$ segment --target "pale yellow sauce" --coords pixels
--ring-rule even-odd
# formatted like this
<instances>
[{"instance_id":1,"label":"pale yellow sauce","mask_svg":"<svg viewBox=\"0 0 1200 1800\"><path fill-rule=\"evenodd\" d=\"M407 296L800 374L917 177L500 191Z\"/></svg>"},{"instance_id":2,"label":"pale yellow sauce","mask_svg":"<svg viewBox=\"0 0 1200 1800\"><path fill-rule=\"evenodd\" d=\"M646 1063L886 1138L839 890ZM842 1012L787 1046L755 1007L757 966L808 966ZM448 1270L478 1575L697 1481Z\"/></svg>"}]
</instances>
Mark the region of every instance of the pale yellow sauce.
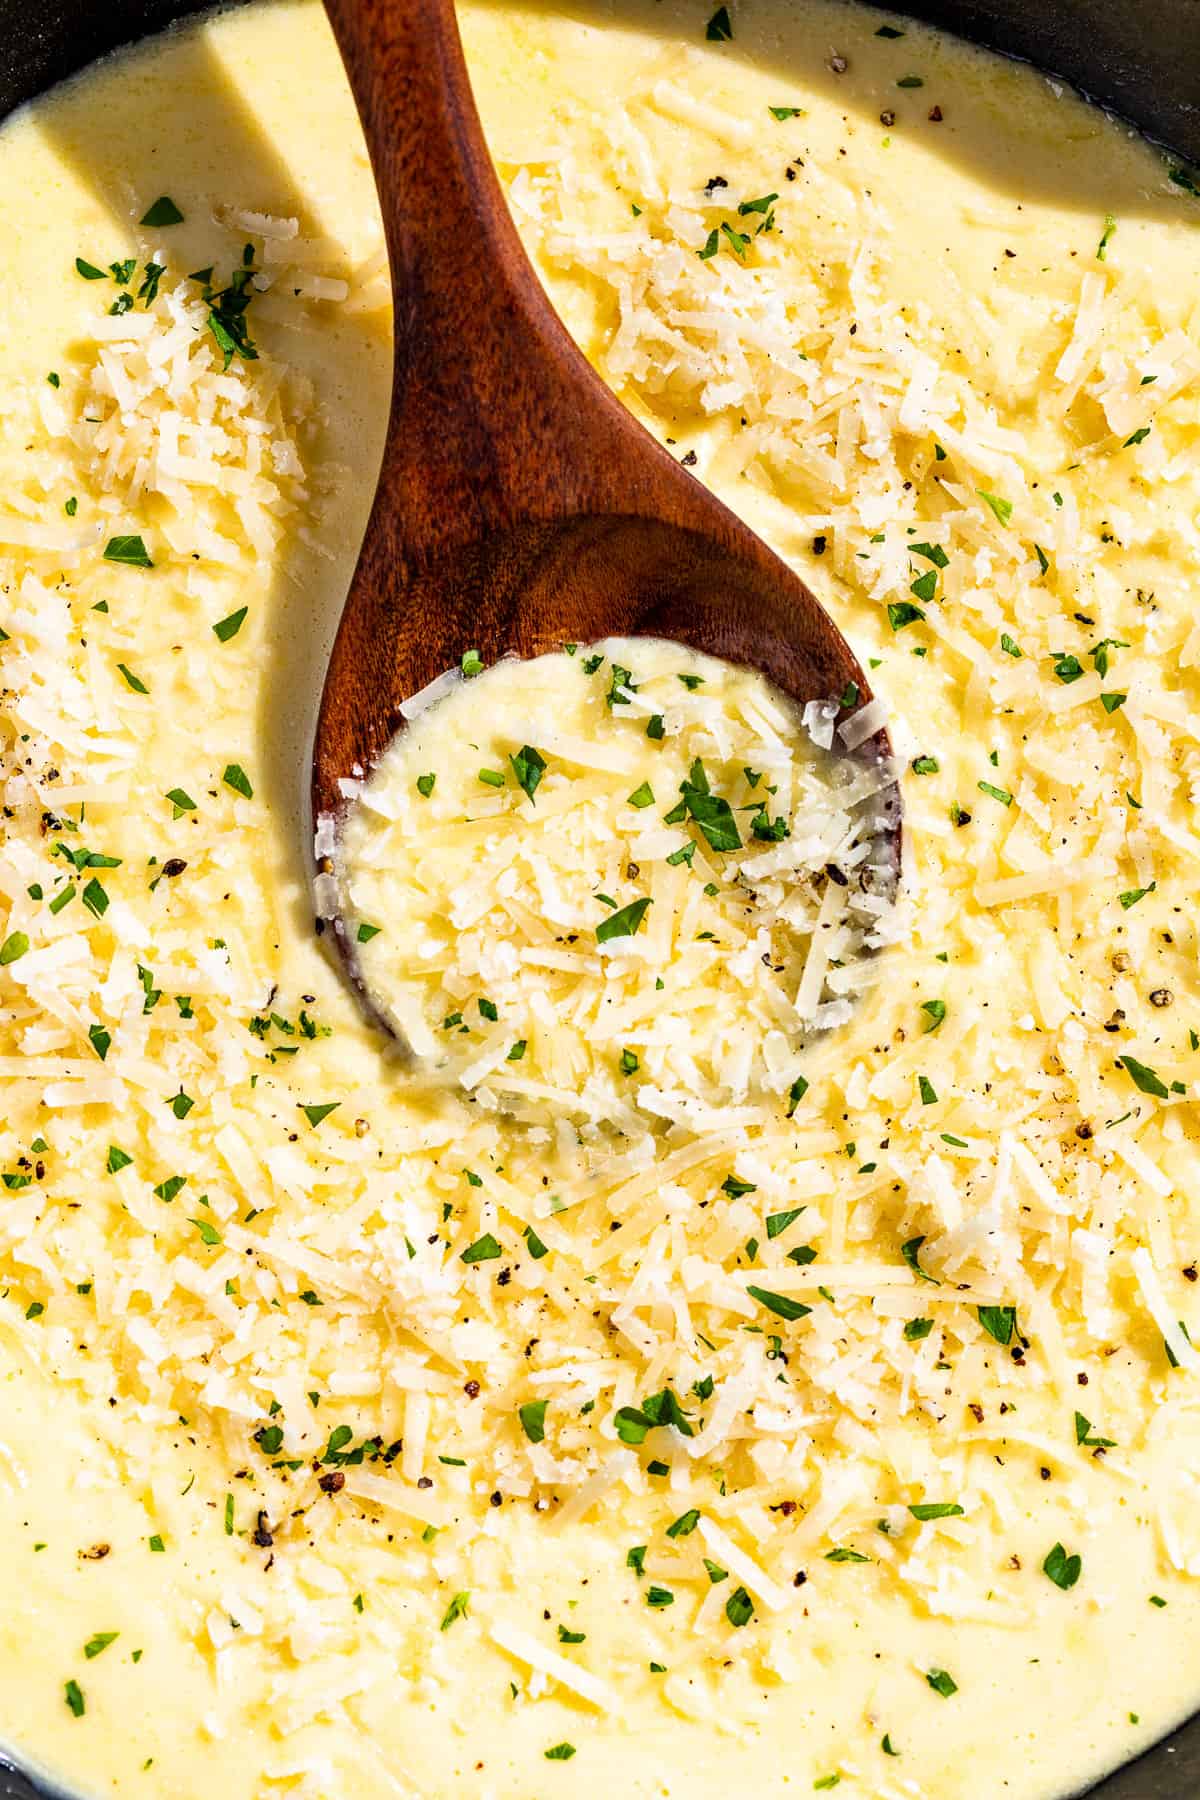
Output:
<instances>
[{"instance_id":1,"label":"pale yellow sauce","mask_svg":"<svg viewBox=\"0 0 1200 1800\"><path fill-rule=\"evenodd\" d=\"M562 314L641 416L783 552L805 565L889 700L905 757L936 751L938 771L905 779L914 936L821 1060L804 1122L780 1129L781 1181L812 1179L849 1332L892 1331L921 1310L953 1318L952 1277L928 1292L903 1268L900 1241L949 1235L954 1192L979 1212L1001 1129L1038 1142L1069 1225L1116 1232L1109 1334L1082 1331L1076 1277L1033 1319L1026 1370L966 1324L926 1413L847 1419L808 1386L802 1335L830 1313L784 1327L800 1407L817 1407L810 1445L771 1492L797 1511L763 1514L774 1575L808 1579L790 1611L695 1634L706 1585L694 1545L663 1537L684 1499L642 1473L574 1525L555 1525L556 1482L532 1483L515 1417L554 1262L520 1261L506 1329L453 1320L434 1349L436 1429L419 1466L367 1465L398 1503L321 1493L312 1466L334 1429L416 1441L412 1374L431 1349L408 1334L404 1282L441 1230L455 1259L495 1209L550 1231L545 1171L570 1198L605 1171L569 1142L504 1141L505 1200L462 1179L495 1140L465 1105L409 1083L368 1028L314 935L300 800L316 695L378 464L391 359L371 175L323 14L308 0L235 12L114 62L8 124L0 138L0 231L11 252L0 299L5 515L103 527L70 563L12 548L0 680L32 641L14 618L24 571L75 598L59 660L108 719L81 766L96 776L78 842L123 860L103 881L130 911L106 922L31 900L29 853L56 877L38 821L55 782L18 793L1 886L34 951L73 924L98 949L53 1017L20 990L21 959L2 970L3 1168L35 1179L0 1195L0 1518L7 1581L0 1623L0 1736L26 1761L83 1794L721 1796L760 1784L803 1795L837 1773L839 1796L1064 1795L1153 1739L1196 1703L1196 1374L1170 1371L1131 1274L1134 1247L1150 1245L1172 1317L1191 1318L1197 1164L1188 1027L1200 1022L1187 899L1197 845L1190 832L1196 406L1186 384L1146 443L1122 451L1089 390L1063 418L1054 381L1086 272L1104 271L1118 296L1112 347L1151 357L1169 330L1193 332L1200 287L1196 212L1147 147L1039 79L906 25L903 40L875 37L876 15L758 0L736 8L733 44L705 45L706 5L465 6L465 36L491 141ZM1082 563L1039 584L1029 484L1014 515L1029 573L1013 603L998 575L893 634L870 565L874 527L828 526L809 469L688 367L614 349L617 285L574 259L591 231L630 231L632 205L662 238L718 172L743 196L783 195L762 279L792 283L798 337L832 301L851 317L855 234L883 221L888 296L912 307L911 332L994 410L996 476L954 474L965 493L1040 468L1086 516ZM175 272L237 263L251 226L213 223L214 207L296 218L309 268L350 285L349 301L262 296L263 357L312 379L284 408L307 474L273 552L222 565L170 548L163 504L123 491L105 512L83 452L46 445L46 372L71 385L96 362L95 324L116 290L72 271L162 246ZM940 1610L872 1522L931 1486L940 1457L970 1502L964 1521L920 1525L968 1616ZM490 1639L504 1621L608 1683L617 1704L598 1711ZM1137 1113L1129 1158L1105 1148L1104 1128L1142 1099L1112 1059L1128 1052L1185 1094ZM121 919L133 915L143 966L173 973L145 1026L132 954L126 991L103 990ZM666 1336L647 1367L614 1337L628 1399L704 1372ZM1128 790L1146 802L1148 838L1135 865L1101 833ZM913 1290L877 1317L852 1281L856 1261L890 1263ZM991 695L1002 629L1037 667L1038 694ZM126 1100L80 1102L104 1018ZM1053 853L1070 840L1071 874L1026 895L987 892ZM860 1165L889 1136L922 1152L877 1194ZM870 1472L852 1517L818 1512L833 1470ZM154 571L100 562L109 533L145 531ZM1121 638L1104 691L1129 693L1125 714L1101 712L1089 646ZM294 1472L272 1473L260 1443L276 1388ZM330 1036L249 1035L245 1020L274 1008L294 1026L303 1008ZM573 1297L580 1344L621 1296L606 1285ZM914 428L903 473L929 502L933 438ZM1078 1584L1062 1592L1041 1571L1055 1542L1083 1557ZM55 722L81 695L50 688L43 715L50 751L77 738ZM172 195L186 222L139 236L135 223L158 194ZM193 1334L166 1381L147 1350L153 1332ZM738 1536L739 1503L703 1471L705 1508ZM1105 1464L1075 1442L1072 1402L1115 1448ZM509 1419L502 1438L475 1426L467 1380ZM6 776L32 754L20 700L8 729ZM983 511L978 536L1007 578L1009 550ZM264 1312L251 1350L236 1337L251 1291ZM920 1005L940 994L948 1017L925 1042ZM684 238L675 311L700 268ZM608 1224L586 1201L571 1228L597 1238ZM210 628L243 604L250 616L226 644ZM920 1185L931 1160L944 1159L950 1197ZM877 1559L868 1567L826 1560L849 1541ZM153 891L150 857L190 863ZM1047 1196L1023 1175L1020 1228ZM917 1071L937 1078L937 1113L914 1096ZM180 1054L194 1106L170 1109ZM872 1490L881 1441L900 1480ZM1047 672L1077 651L1086 687ZM651 1581L677 1590L670 1610L645 1605ZM173 1171L190 1184L169 1203L152 1192ZM652 1228L653 1167L633 1222ZM221 779L234 762L251 778L249 799ZM192 976L195 1021L172 1003ZM1138 463L1165 438L1172 467ZM577 1449L612 1411L611 1386ZM640 1582L625 1553L651 1545ZM252 1543L260 1508L274 1547Z\"/></svg>"}]
</instances>

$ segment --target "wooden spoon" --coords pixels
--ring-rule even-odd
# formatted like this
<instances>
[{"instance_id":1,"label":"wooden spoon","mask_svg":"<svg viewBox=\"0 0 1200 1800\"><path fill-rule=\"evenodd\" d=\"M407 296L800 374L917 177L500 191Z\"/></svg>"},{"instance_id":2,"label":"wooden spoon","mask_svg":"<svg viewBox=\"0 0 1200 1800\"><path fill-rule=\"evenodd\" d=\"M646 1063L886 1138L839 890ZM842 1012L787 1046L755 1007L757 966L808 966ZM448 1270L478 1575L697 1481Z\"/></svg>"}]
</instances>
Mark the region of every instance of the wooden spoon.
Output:
<instances>
[{"instance_id":1,"label":"wooden spoon","mask_svg":"<svg viewBox=\"0 0 1200 1800\"><path fill-rule=\"evenodd\" d=\"M638 634L664 638L760 671L797 703L850 696L846 714L872 699L863 671L839 631L805 584L635 421L598 377L560 323L522 249L487 149L472 97L451 0L325 0L372 156L388 246L395 310L394 386L379 488L327 671L314 748L312 798L315 820L344 810L342 781L370 770L403 723L399 705L474 648L489 665L509 653L531 658L567 643ZM886 850L898 874L901 816L897 797L889 815ZM864 757L890 753L882 727L860 747ZM352 947L335 919L343 952L355 972Z\"/></svg>"}]
</instances>

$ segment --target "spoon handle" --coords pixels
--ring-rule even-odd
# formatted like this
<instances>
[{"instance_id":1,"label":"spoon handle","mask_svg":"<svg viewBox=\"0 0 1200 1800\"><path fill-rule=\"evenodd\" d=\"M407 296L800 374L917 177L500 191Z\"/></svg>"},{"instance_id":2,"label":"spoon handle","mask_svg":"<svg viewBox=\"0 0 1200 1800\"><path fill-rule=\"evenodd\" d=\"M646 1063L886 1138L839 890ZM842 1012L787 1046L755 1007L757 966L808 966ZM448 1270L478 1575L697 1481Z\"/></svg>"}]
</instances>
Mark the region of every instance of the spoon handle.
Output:
<instances>
[{"instance_id":1,"label":"spoon handle","mask_svg":"<svg viewBox=\"0 0 1200 1800\"><path fill-rule=\"evenodd\" d=\"M633 511L627 468L628 420L559 322L523 250L489 154L471 91L451 0L326 0L326 7L359 110L374 168L390 258L395 310L394 387L383 480L403 530L398 552L422 553L481 538L516 519L555 518L576 512Z\"/></svg>"}]
</instances>

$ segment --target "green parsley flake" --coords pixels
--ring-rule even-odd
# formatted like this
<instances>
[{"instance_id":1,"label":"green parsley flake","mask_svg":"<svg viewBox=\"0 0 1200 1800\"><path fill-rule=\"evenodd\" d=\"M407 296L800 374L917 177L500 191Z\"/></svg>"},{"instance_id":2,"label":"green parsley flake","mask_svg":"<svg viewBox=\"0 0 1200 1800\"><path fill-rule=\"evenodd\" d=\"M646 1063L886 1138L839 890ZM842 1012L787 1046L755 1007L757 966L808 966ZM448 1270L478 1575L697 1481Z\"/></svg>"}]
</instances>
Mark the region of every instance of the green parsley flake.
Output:
<instances>
[{"instance_id":1,"label":"green parsley flake","mask_svg":"<svg viewBox=\"0 0 1200 1800\"><path fill-rule=\"evenodd\" d=\"M922 609L909 601L894 603L889 603L887 610L891 628L895 633L914 623L925 619L926 615Z\"/></svg>"},{"instance_id":2,"label":"green parsley flake","mask_svg":"<svg viewBox=\"0 0 1200 1800\"><path fill-rule=\"evenodd\" d=\"M111 538L106 545L103 554L105 560L125 565L147 569L153 568L154 565L147 551L143 538L139 535L118 535Z\"/></svg>"},{"instance_id":3,"label":"green parsley flake","mask_svg":"<svg viewBox=\"0 0 1200 1800\"><path fill-rule=\"evenodd\" d=\"M492 1234L486 1233L476 1240L461 1253L463 1263L469 1265L500 1258L503 1254L502 1247Z\"/></svg>"},{"instance_id":4,"label":"green parsley flake","mask_svg":"<svg viewBox=\"0 0 1200 1800\"><path fill-rule=\"evenodd\" d=\"M603 943L617 938L632 936L636 934L652 902L649 897L642 897L615 911L595 928L597 943Z\"/></svg>"},{"instance_id":5,"label":"green parsley flake","mask_svg":"<svg viewBox=\"0 0 1200 1800\"><path fill-rule=\"evenodd\" d=\"M173 819L177 820L188 812L196 810L196 803L182 788L174 788L166 793L165 797L173 804Z\"/></svg>"},{"instance_id":6,"label":"green parsley flake","mask_svg":"<svg viewBox=\"0 0 1200 1800\"><path fill-rule=\"evenodd\" d=\"M216 623L211 627L219 642L226 643L236 636L240 630L248 614L248 607L244 606Z\"/></svg>"},{"instance_id":7,"label":"green parsley flake","mask_svg":"<svg viewBox=\"0 0 1200 1800\"><path fill-rule=\"evenodd\" d=\"M786 1321L796 1321L810 1314L811 1307L790 1298L750 1284L746 1290L747 1294L772 1313Z\"/></svg>"},{"instance_id":8,"label":"green parsley flake","mask_svg":"<svg viewBox=\"0 0 1200 1800\"><path fill-rule=\"evenodd\" d=\"M441 1621L440 1630L444 1632L452 1626L458 1619L467 1617L470 1591L460 1591L454 1595Z\"/></svg>"},{"instance_id":9,"label":"green parsley flake","mask_svg":"<svg viewBox=\"0 0 1200 1800\"><path fill-rule=\"evenodd\" d=\"M244 798L249 799L253 797L253 787L243 768L239 764L231 763L225 767L222 778L224 784Z\"/></svg>"},{"instance_id":10,"label":"green parsley flake","mask_svg":"<svg viewBox=\"0 0 1200 1800\"><path fill-rule=\"evenodd\" d=\"M535 794L547 766L544 758L537 749L529 745L525 745L514 755L510 756L509 760L519 785L533 804Z\"/></svg>"},{"instance_id":11,"label":"green parsley flake","mask_svg":"<svg viewBox=\"0 0 1200 1800\"><path fill-rule=\"evenodd\" d=\"M544 1399L523 1403L518 1410L522 1428L528 1441L535 1444L543 1442L545 1437L545 1418L548 1402Z\"/></svg>"},{"instance_id":12,"label":"green parsley flake","mask_svg":"<svg viewBox=\"0 0 1200 1800\"><path fill-rule=\"evenodd\" d=\"M524 1229L523 1235L531 1257L535 1260L540 1260L550 1253L548 1247L539 1237L530 1225Z\"/></svg>"},{"instance_id":13,"label":"green parsley flake","mask_svg":"<svg viewBox=\"0 0 1200 1800\"><path fill-rule=\"evenodd\" d=\"M1065 1591L1073 1587L1080 1577L1082 1565L1081 1557L1077 1554L1068 1555L1061 1543L1056 1543L1046 1557L1042 1566L1043 1572L1056 1586Z\"/></svg>"},{"instance_id":14,"label":"green parsley flake","mask_svg":"<svg viewBox=\"0 0 1200 1800\"><path fill-rule=\"evenodd\" d=\"M1016 1309L1012 1306L981 1306L976 1309L979 1323L992 1338L1003 1347L1007 1347L1011 1344L1016 1328Z\"/></svg>"},{"instance_id":15,"label":"green parsley flake","mask_svg":"<svg viewBox=\"0 0 1200 1800\"><path fill-rule=\"evenodd\" d=\"M330 1114L340 1106L341 1102L300 1104L300 1108L304 1113L310 1125L314 1128L321 1124Z\"/></svg>"},{"instance_id":16,"label":"green parsley flake","mask_svg":"<svg viewBox=\"0 0 1200 1800\"><path fill-rule=\"evenodd\" d=\"M983 490L976 489L977 494L990 509L1001 526L1007 527L1011 520L1013 509L1013 502Z\"/></svg>"},{"instance_id":17,"label":"green parsley flake","mask_svg":"<svg viewBox=\"0 0 1200 1800\"><path fill-rule=\"evenodd\" d=\"M739 1586L730 1595L725 1604L725 1614L730 1624L735 1627L744 1627L754 1618L754 1605L745 1587Z\"/></svg>"},{"instance_id":18,"label":"green parsley flake","mask_svg":"<svg viewBox=\"0 0 1200 1800\"><path fill-rule=\"evenodd\" d=\"M1137 1088L1144 1094L1161 1099L1168 1099L1169 1090L1156 1071L1127 1054L1117 1059L1119 1066L1123 1067Z\"/></svg>"},{"instance_id":19,"label":"green parsley flake","mask_svg":"<svg viewBox=\"0 0 1200 1800\"><path fill-rule=\"evenodd\" d=\"M925 1271L919 1261L919 1253L927 1237L923 1234L905 1241L901 1247L901 1255L908 1267L922 1280L932 1285L941 1285L937 1279Z\"/></svg>"},{"instance_id":20,"label":"green parsley flake","mask_svg":"<svg viewBox=\"0 0 1200 1800\"><path fill-rule=\"evenodd\" d=\"M679 1516L666 1529L666 1535L672 1539L678 1539L689 1536L697 1527L700 1517L699 1509L691 1508Z\"/></svg>"}]
</instances>

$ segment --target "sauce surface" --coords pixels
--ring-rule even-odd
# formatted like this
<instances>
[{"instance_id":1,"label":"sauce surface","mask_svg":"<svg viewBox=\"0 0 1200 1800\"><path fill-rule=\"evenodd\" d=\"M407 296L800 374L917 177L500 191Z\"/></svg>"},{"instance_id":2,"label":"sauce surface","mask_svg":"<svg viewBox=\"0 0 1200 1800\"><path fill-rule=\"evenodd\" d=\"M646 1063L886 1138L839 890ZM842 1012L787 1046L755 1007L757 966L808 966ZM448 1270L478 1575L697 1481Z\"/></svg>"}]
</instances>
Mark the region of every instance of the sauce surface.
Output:
<instances>
[{"instance_id":1,"label":"sauce surface","mask_svg":"<svg viewBox=\"0 0 1200 1800\"><path fill-rule=\"evenodd\" d=\"M368 508L385 422L391 330L380 229L365 152L321 9L284 0L221 16L105 65L0 131L0 219L13 256L0 289L5 844L0 852L0 1065L6 1084L0 1205L0 1517L9 1573L0 1623L0 1734L24 1760L81 1794L276 1795L724 1795L742 1787L955 1800L964 1790L1036 1800L1073 1792L1178 1720L1197 1700L1197 1314L1195 834L1200 247L1194 200L1149 147L1041 78L874 11L751 0L722 15L686 1L464 6L463 29L486 125L521 228L562 314L621 398L810 579L871 669L905 763L908 935L875 959L881 977L805 1056L806 1090L764 1123L673 1114L624 1134L562 1111L534 1125L402 1071L363 1020L315 935L300 797L320 677Z\"/></svg>"}]
</instances>

